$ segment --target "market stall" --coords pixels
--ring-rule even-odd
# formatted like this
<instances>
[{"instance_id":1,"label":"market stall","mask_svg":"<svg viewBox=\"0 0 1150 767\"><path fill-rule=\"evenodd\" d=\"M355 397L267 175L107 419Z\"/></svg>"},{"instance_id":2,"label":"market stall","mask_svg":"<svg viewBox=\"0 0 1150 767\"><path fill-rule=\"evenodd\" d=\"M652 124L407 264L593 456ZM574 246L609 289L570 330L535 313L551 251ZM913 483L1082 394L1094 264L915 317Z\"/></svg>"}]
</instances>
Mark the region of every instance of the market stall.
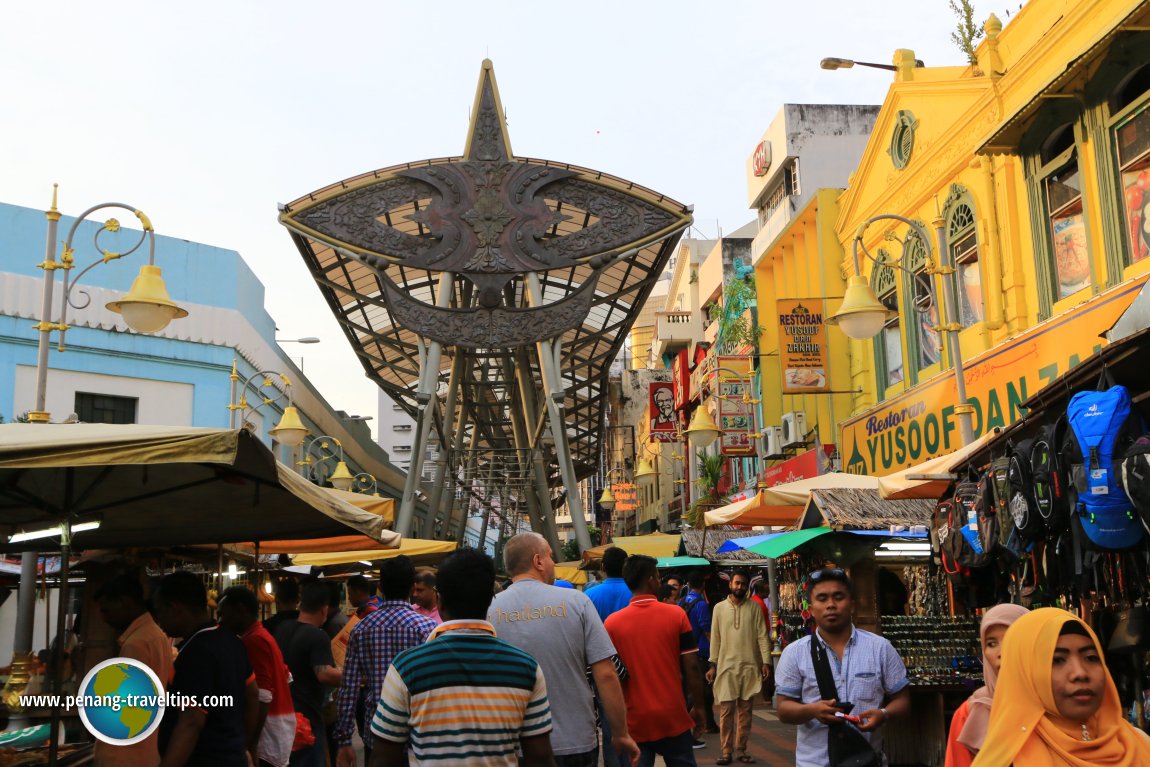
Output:
<instances>
[{"instance_id":1,"label":"market stall","mask_svg":"<svg viewBox=\"0 0 1150 767\"><path fill-rule=\"evenodd\" d=\"M371 539L376 547L396 547L401 538L385 528L384 516L362 510L314 485L276 461L270 450L248 431L104 424L0 424L0 549L58 551L63 565L56 582L59 593L52 664L58 672L64 668L65 630L80 606L69 595L71 552L78 549L155 550L167 547L257 541L267 537L315 538L354 534ZM23 652L14 664L4 695L13 700L25 683L31 659ZM89 601L98 579L85 571L86 630L101 623ZM50 759L55 760L61 711L53 710L51 714ZM66 694L60 672L49 689ZM31 627L17 619L17 639Z\"/></svg>"}]
</instances>

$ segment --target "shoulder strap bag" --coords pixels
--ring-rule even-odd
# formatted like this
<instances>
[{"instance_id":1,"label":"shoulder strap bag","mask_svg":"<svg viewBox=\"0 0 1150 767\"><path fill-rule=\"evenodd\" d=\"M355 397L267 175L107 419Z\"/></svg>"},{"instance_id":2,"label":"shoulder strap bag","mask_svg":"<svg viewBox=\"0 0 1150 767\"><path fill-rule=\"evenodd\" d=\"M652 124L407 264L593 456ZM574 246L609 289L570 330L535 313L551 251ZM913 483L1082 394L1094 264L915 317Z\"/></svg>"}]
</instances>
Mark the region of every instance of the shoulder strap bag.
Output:
<instances>
[{"instance_id":1,"label":"shoulder strap bag","mask_svg":"<svg viewBox=\"0 0 1150 767\"><path fill-rule=\"evenodd\" d=\"M882 756L873 748L867 736L851 723L844 720L838 724L827 726L829 767L882 767ZM810 636L811 655L821 699L839 701L828 658L816 633Z\"/></svg>"}]
</instances>

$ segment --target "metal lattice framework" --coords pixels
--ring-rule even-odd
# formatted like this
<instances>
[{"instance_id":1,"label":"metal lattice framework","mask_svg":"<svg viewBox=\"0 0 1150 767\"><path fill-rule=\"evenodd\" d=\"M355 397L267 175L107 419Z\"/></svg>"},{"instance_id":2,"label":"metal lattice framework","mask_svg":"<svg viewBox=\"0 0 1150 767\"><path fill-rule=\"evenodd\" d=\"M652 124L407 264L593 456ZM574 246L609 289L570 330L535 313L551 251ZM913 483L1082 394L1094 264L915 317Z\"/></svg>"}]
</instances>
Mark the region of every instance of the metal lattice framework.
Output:
<instances>
[{"instance_id":1,"label":"metal lattice framework","mask_svg":"<svg viewBox=\"0 0 1150 767\"><path fill-rule=\"evenodd\" d=\"M601 172L550 161L513 156L491 64L484 61L464 155L390 167L337 182L282 207L281 218L370 377L421 423L413 448L412 476L419 475L424 444L434 427L440 447L432 509L438 514L442 486L469 477L493 476L483 467L516 455L519 476L532 478L510 489L530 508L533 525L547 532L554 507L579 500L571 485L595 472L605 413L608 369L683 231L691 224L690 209L655 192ZM396 524L400 533L410 520L410 482Z\"/></svg>"}]
</instances>

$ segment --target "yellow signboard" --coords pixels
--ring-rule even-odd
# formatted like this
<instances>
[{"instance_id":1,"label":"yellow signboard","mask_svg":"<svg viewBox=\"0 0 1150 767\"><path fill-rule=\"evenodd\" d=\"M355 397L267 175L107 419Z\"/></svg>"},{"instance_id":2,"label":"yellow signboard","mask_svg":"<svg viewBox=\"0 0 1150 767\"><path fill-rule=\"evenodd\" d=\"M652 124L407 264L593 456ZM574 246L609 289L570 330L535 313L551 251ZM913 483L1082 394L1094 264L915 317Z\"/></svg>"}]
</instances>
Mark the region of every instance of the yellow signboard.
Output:
<instances>
[{"instance_id":1,"label":"yellow signboard","mask_svg":"<svg viewBox=\"0 0 1150 767\"><path fill-rule=\"evenodd\" d=\"M1049 321L969 362L965 369L967 399L973 407L973 429L976 437L995 427L1007 426L1023 417L1022 403L1063 373L1081 362L1106 344L1099 334L1107 330L1130 304L1146 278L1123 285ZM953 413L957 397L953 373L946 372L842 424L841 435L842 455L846 457L844 471L857 474L886 475L959 448L958 417Z\"/></svg>"},{"instance_id":2,"label":"yellow signboard","mask_svg":"<svg viewBox=\"0 0 1150 767\"><path fill-rule=\"evenodd\" d=\"M824 322L825 308L823 299L781 299L776 302L782 376L782 391L789 394L827 391L828 350L826 326Z\"/></svg>"}]
</instances>

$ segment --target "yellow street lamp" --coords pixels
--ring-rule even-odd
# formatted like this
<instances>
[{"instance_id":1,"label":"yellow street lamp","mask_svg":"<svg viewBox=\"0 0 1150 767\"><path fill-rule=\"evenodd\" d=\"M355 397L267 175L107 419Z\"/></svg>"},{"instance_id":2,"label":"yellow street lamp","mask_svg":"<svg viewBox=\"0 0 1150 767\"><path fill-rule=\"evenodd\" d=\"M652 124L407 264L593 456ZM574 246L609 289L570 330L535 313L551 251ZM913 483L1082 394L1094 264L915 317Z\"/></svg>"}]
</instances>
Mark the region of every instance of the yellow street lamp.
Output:
<instances>
[{"instance_id":1,"label":"yellow street lamp","mask_svg":"<svg viewBox=\"0 0 1150 767\"><path fill-rule=\"evenodd\" d=\"M94 267L131 255L147 241L149 263L142 267L128 294L107 304L106 308L121 315L130 329L142 333L155 333L165 328L171 320L186 317L189 313L171 300L163 281L159 267L155 266L155 236L151 221L142 211L121 203L103 203L89 208L76 218L64 241L60 259L56 260L56 241L58 225L61 215L57 208L57 185L53 185L52 207L46 213L48 222L45 260L38 266L44 270L43 296L40 321L34 326L39 332L38 354L34 409L28 412L29 422L48 423L51 415L46 409L48 361L52 330L59 331L58 351L64 351L68 306L81 310L90 304L90 296L84 289L76 290L80 279ZM108 218L93 235L93 244L102 256L80 271L73 280L70 273L75 266L75 252L73 241L80 226L92 213L109 208L115 208L131 211L143 225L140 237L131 247L120 252L110 250L101 244L102 235L120 233L122 226L116 218ZM54 284L57 271L64 271L63 296L58 321L52 321ZM83 303L74 302L73 290L84 297Z\"/></svg>"},{"instance_id":2,"label":"yellow street lamp","mask_svg":"<svg viewBox=\"0 0 1150 767\"><path fill-rule=\"evenodd\" d=\"M302 443L308 432L301 420L297 408L292 404L291 381L287 376L276 371L264 370L255 372L241 383L237 368L237 364L234 359L231 375L231 393L228 408L230 412L230 428L235 429L240 428L248 414L264 406L286 398L287 405L284 409L279 423L269 431L273 438L292 449ZM256 404L249 403L247 396L249 391L254 391L261 400ZM258 386L252 387L253 382L258 378L263 378ZM282 387L282 391L275 386L277 376Z\"/></svg>"},{"instance_id":3,"label":"yellow street lamp","mask_svg":"<svg viewBox=\"0 0 1150 767\"><path fill-rule=\"evenodd\" d=\"M338 439L325 435L313 437L304 451L304 458L297 464L304 468L304 475L322 485L325 480L334 487L341 490L350 490L356 480L356 476L351 473L344 459L342 445ZM320 470L315 477L311 475L312 453L316 449L316 465L317 471L325 461L335 460L335 467L330 475L324 476Z\"/></svg>"},{"instance_id":4,"label":"yellow street lamp","mask_svg":"<svg viewBox=\"0 0 1150 767\"><path fill-rule=\"evenodd\" d=\"M598 504L609 511L614 509L616 502L610 483L604 485L603 492L598 500Z\"/></svg>"},{"instance_id":5,"label":"yellow street lamp","mask_svg":"<svg viewBox=\"0 0 1150 767\"><path fill-rule=\"evenodd\" d=\"M720 430L705 406L699 406L695 411L690 424L685 432L691 443L700 448L707 448L716 441L720 435Z\"/></svg>"},{"instance_id":6,"label":"yellow street lamp","mask_svg":"<svg viewBox=\"0 0 1150 767\"><path fill-rule=\"evenodd\" d=\"M938 243L939 261L936 267L931 250L929 234L921 224L903 216L892 214L879 214L864 221L857 229L852 244L852 255L855 273L849 280L842 305L836 314L826 320L828 324L839 326L847 336L856 340L865 340L875 337L895 313L887 309L879 300L862 273L859 251L878 265L882 263L866 249L863 237L866 227L885 218L907 224L916 235L926 250L926 275L940 275L944 282L940 312L940 324L934 328L948 336L948 345L954 375L957 401L953 412L958 416L960 436L964 446L970 444L974 438L972 422L973 406L968 403L965 385L964 368L958 335L963 326L951 320L954 315L954 268L950 261L944 220L938 216L933 222ZM897 261L884 264L908 271L901 263L908 253L903 241L903 250ZM932 291L927 291L927 304L914 306L921 312L929 311L933 303Z\"/></svg>"},{"instance_id":7,"label":"yellow street lamp","mask_svg":"<svg viewBox=\"0 0 1150 767\"><path fill-rule=\"evenodd\" d=\"M641 487L647 487L654 483L658 475L658 473L648 459L644 457L640 460L634 476L637 484Z\"/></svg>"}]
</instances>

